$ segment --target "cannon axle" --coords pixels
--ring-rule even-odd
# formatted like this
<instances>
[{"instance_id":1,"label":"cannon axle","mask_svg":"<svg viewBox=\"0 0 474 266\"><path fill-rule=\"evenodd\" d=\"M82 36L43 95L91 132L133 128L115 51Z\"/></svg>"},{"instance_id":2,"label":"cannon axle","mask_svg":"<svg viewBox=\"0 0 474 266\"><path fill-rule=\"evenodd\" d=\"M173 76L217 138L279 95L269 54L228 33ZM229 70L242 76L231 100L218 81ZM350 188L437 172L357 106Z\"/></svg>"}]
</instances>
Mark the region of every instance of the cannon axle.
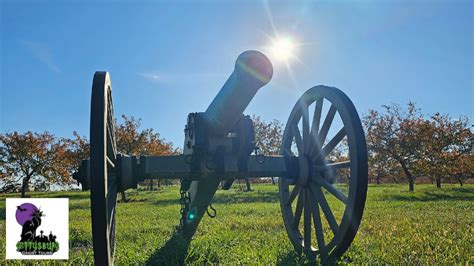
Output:
<instances>
[{"instance_id":1,"label":"cannon axle","mask_svg":"<svg viewBox=\"0 0 474 266\"><path fill-rule=\"evenodd\" d=\"M190 163L190 158L184 155L166 156L130 156L119 155L116 160L117 164L114 175L118 177L117 181L122 185L119 191L124 191L131 188L137 188L137 184L148 179L183 179L191 181L197 181L209 179L221 180L272 177L282 177L295 180L300 176L298 156L263 156L249 155L247 163L247 169L243 172L238 170L236 158L224 159L226 163L223 168L219 170L209 167L210 162L203 161L201 170L197 171L193 170ZM80 179L80 183L87 189L90 185L90 177L88 173L90 166L90 160L84 160L79 170L75 175L75 179ZM327 166L321 166L314 169L316 176L316 171L320 172L326 170Z\"/></svg>"}]
</instances>

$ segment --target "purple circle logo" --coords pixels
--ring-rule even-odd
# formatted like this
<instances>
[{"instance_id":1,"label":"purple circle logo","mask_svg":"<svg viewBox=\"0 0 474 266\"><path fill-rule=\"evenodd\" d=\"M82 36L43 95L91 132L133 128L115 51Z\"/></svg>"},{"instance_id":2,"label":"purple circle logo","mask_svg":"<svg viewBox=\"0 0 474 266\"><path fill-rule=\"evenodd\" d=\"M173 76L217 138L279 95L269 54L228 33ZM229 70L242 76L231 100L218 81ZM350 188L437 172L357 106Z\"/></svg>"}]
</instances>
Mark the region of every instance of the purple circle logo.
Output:
<instances>
[{"instance_id":1,"label":"purple circle logo","mask_svg":"<svg viewBox=\"0 0 474 266\"><path fill-rule=\"evenodd\" d=\"M17 206L16 215L16 219L18 223L22 226L23 226L25 222L31 220L35 212L37 212L39 209L34 205L30 203L24 203L19 206Z\"/></svg>"}]
</instances>

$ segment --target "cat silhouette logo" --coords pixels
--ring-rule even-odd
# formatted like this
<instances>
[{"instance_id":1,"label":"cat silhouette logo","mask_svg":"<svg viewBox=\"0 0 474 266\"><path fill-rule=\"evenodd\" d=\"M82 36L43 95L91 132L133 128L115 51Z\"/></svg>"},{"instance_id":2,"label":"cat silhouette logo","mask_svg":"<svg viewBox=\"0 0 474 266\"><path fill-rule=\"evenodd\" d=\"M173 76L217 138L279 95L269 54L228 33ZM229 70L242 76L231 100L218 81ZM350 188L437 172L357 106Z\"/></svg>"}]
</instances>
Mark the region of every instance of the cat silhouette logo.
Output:
<instances>
[{"instance_id":1,"label":"cat silhouette logo","mask_svg":"<svg viewBox=\"0 0 474 266\"><path fill-rule=\"evenodd\" d=\"M6 198L6 213L7 231L6 259L68 259L68 199L20 199Z\"/></svg>"}]
</instances>

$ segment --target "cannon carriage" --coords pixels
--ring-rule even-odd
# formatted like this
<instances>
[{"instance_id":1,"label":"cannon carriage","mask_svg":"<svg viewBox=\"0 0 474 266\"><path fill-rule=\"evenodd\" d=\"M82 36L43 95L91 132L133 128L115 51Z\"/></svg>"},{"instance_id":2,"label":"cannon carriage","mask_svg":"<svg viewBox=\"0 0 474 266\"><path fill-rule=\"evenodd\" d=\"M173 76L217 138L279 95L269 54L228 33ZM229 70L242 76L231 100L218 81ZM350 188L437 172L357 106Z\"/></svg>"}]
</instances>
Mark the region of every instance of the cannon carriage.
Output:
<instances>
[{"instance_id":1,"label":"cannon carriage","mask_svg":"<svg viewBox=\"0 0 474 266\"><path fill-rule=\"evenodd\" d=\"M279 156L262 156L256 152L254 127L251 118L242 114L259 89L270 81L273 73L272 65L266 56L256 51L246 51L237 58L234 71L205 112L189 113L185 127L185 140L182 154L170 156L130 156L117 153L114 129L114 118L110 77L107 72L96 72L93 80L91 106L90 141L91 149L90 158L82 162L80 169L74 176L82 185L84 190L91 189L91 205L94 260L98 265L113 264L115 241L115 214L117 193L136 187L139 182L152 178L179 178L181 183L180 194L181 211L180 232L189 239L193 236L215 193L223 180L223 189L229 189L235 179L262 177L278 177L279 197L283 220L289 239L297 251L306 253L311 258L319 257L323 263L334 260L345 252L355 237L362 217L367 191L367 151L363 129L355 107L348 97L340 89L324 86L316 86L305 92L295 104L285 128ZM346 161L334 162L328 159L330 154L343 140L347 145ZM342 169L346 171L348 177L347 185L342 189L336 185L336 172ZM335 217L330 201L326 199L328 195L335 198L342 212L341 217ZM342 122L341 128L333 129L336 114ZM323 118L323 105L328 105L327 112ZM329 228L329 234L323 232L326 224ZM328 132L337 132L329 139Z\"/></svg>"}]
</instances>

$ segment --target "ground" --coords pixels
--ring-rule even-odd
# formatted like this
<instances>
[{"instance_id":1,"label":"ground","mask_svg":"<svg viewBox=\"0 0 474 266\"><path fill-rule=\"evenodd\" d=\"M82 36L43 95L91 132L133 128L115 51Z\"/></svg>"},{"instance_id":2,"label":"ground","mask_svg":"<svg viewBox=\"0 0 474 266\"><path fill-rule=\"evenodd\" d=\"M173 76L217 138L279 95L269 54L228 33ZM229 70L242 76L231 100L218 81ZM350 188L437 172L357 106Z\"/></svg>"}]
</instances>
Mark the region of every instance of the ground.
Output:
<instances>
[{"instance_id":1,"label":"ground","mask_svg":"<svg viewBox=\"0 0 474 266\"><path fill-rule=\"evenodd\" d=\"M278 185L253 185L253 192L243 192L241 186L237 184L229 191L218 191L213 204L217 211L217 216L214 220L206 216L201 223L198 231L187 249L187 243L172 233L179 221L178 187L166 187L158 191L132 191L128 194L132 202L118 203L117 214L116 263L121 265L128 264L176 264L181 262L180 257L185 258L185 263L260 264L280 264L284 265L306 263L306 259L295 253L287 237L282 220L278 200ZM341 259L340 263L427 264L472 264L474 260L474 185L443 185L443 189L437 189L432 185L416 185L414 194L407 191L407 185L370 185L366 207L362 223L354 242ZM31 193L31 197L68 197L70 201L70 259L67 263L76 264L87 264L93 262L91 234L89 192L55 192L53 193ZM16 194L0 195L0 236L5 240L5 197L18 197ZM5 259L5 241L0 241L0 257Z\"/></svg>"}]
</instances>

